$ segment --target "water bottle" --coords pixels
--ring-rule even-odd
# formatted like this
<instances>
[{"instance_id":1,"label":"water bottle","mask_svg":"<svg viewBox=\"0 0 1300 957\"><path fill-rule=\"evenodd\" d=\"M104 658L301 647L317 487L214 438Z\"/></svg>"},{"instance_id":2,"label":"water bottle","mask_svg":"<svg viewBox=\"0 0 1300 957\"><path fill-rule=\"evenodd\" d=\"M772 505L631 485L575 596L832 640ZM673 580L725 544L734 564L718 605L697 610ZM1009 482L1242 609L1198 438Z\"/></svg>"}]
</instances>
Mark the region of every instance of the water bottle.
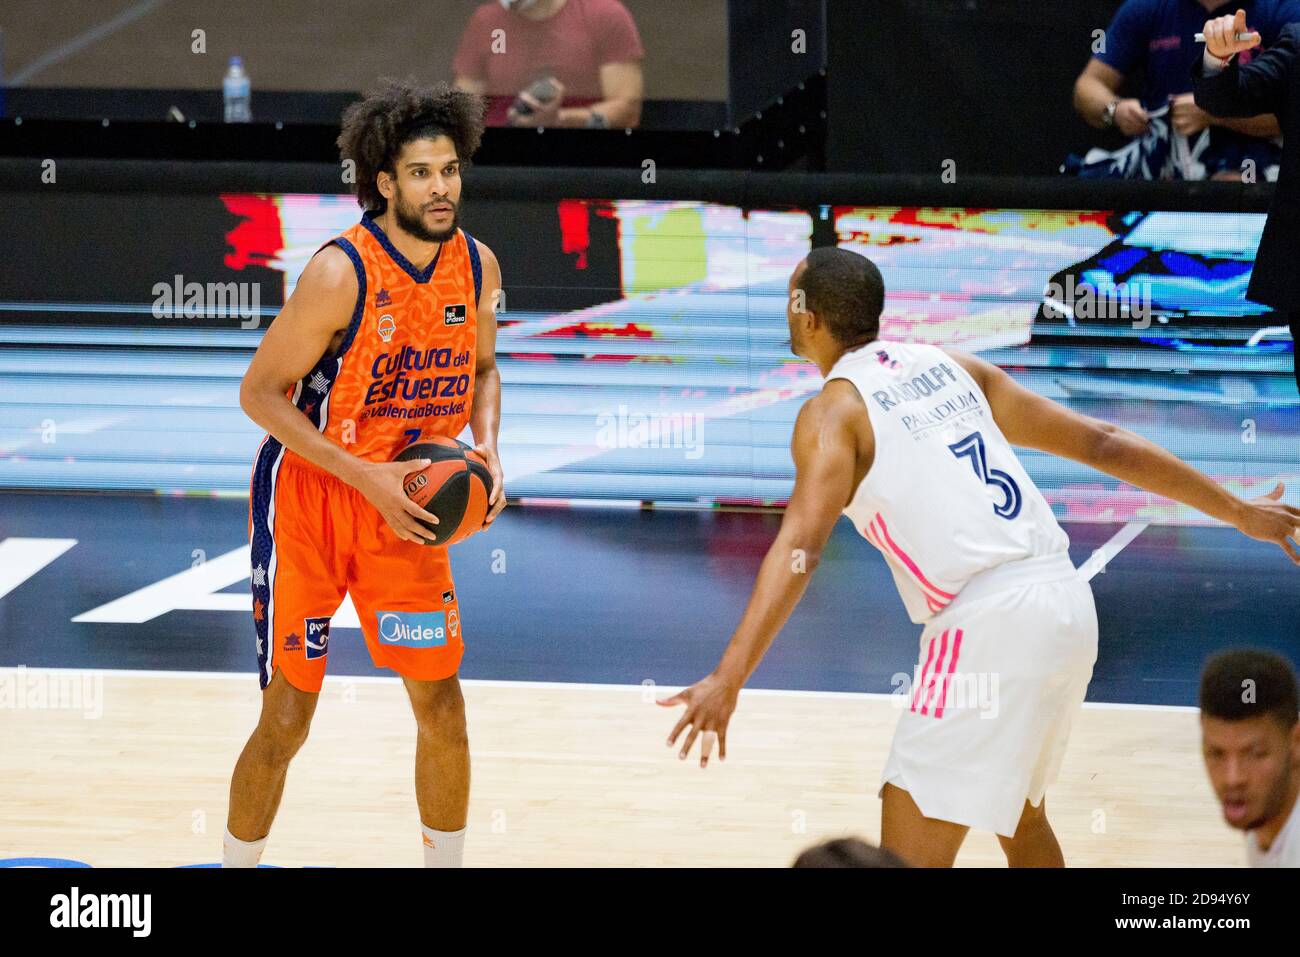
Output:
<instances>
[{"instance_id":1,"label":"water bottle","mask_svg":"<svg viewBox=\"0 0 1300 957\"><path fill-rule=\"evenodd\" d=\"M241 57L232 55L223 83L224 117L226 123L251 121L251 85L249 77L244 70Z\"/></svg>"}]
</instances>

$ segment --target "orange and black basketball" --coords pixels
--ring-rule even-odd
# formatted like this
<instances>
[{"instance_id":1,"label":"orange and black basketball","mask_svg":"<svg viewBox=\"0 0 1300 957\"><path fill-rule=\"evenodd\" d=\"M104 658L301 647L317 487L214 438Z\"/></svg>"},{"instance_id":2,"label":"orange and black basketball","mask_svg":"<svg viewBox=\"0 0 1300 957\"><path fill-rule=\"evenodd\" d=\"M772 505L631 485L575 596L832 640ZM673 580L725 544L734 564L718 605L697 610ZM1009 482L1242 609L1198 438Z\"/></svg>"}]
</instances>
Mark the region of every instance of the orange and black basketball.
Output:
<instances>
[{"instance_id":1,"label":"orange and black basketball","mask_svg":"<svg viewBox=\"0 0 1300 957\"><path fill-rule=\"evenodd\" d=\"M415 503L439 518L439 525L421 522L434 536L433 545L446 546L463 540L481 529L486 516L493 485L490 471L484 459L469 446L459 440L436 437L431 440L410 445L396 456L396 461L427 459L432 461L424 469L408 474L405 480L405 492Z\"/></svg>"}]
</instances>

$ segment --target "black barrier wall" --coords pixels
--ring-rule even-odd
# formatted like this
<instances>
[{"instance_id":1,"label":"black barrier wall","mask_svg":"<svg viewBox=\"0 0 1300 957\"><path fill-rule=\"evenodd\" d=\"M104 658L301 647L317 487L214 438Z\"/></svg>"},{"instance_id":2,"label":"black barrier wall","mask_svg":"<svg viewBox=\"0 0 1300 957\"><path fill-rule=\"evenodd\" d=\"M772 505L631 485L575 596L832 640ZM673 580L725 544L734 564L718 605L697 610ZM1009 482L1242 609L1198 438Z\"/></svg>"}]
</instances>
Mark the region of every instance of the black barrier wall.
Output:
<instances>
[{"instance_id":1,"label":"black barrier wall","mask_svg":"<svg viewBox=\"0 0 1300 957\"><path fill-rule=\"evenodd\" d=\"M1123 141L1090 129L1072 110L1073 82L1091 56L1092 30L1105 29L1121 2L1115 0L828 0L829 119L828 170L882 173L938 173L943 162L954 161L958 174L1043 175L1054 173L1070 152L1084 152L1089 145L1117 146Z\"/></svg>"},{"instance_id":2,"label":"black barrier wall","mask_svg":"<svg viewBox=\"0 0 1300 957\"><path fill-rule=\"evenodd\" d=\"M623 169L578 169L475 166L465 177L465 197L506 197L524 199L597 198L684 199L742 205L804 205L854 203L1042 209L1149 209L1215 212L1266 212L1274 188L1270 183L1248 184L1225 182L1160 182L965 175L945 184L938 173L907 175L784 173L679 169L660 170L653 183L646 182L640 165ZM56 166L57 189L87 192L156 192L164 194L223 191L346 193L338 165L285 162L172 162L149 160L59 159ZM0 192L49 191L47 159L0 157Z\"/></svg>"},{"instance_id":3,"label":"black barrier wall","mask_svg":"<svg viewBox=\"0 0 1300 957\"><path fill-rule=\"evenodd\" d=\"M503 269L495 354L503 383L503 447L515 495L720 504L779 504L790 489L789 435L797 409L822 384L816 368L790 353L788 280L813 246L836 244L876 261L888 290L880 337L977 351L1038 393L1149 436L1241 494L1262 495L1277 481L1300 485L1292 342L1267 309L1244 300L1268 197L1268 188L1233 184L1113 183L964 178L948 186L933 178L661 171L653 184L634 172L473 168L467 172L461 212L464 227L494 250ZM0 450L0 487L243 491L260 433L239 408L238 389L251 355L317 248L357 223L360 211L334 166L70 161L0 163ZM1193 521L1194 516L1073 464L1031 452L1025 465L1061 515L1072 520Z\"/></svg>"}]
</instances>

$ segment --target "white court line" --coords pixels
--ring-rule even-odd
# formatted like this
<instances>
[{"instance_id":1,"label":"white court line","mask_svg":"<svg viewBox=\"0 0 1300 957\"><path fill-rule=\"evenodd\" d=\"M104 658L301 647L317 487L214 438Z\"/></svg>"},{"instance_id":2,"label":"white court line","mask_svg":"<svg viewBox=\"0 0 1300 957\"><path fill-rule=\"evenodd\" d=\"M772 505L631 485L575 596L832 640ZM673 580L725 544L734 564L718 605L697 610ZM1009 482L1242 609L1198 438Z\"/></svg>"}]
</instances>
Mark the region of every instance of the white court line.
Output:
<instances>
[{"instance_id":1,"label":"white court line","mask_svg":"<svg viewBox=\"0 0 1300 957\"><path fill-rule=\"evenodd\" d=\"M1104 570L1108 563L1112 560L1143 531L1149 526L1149 522L1135 522L1127 524L1108 541L1092 553L1089 557L1078 569L1079 576L1085 581L1089 581Z\"/></svg>"},{"instance_id":2,"label":"white court line","mask_svg":"<svg viewBox=\"0 0 1300 957\"><path fill-rule=\"evenodd\" d=\"M11 87L22 86L41 71L77 53L113 32L150 12L167 0L143 0L107 21L55 47L9 77L6 84Z\"/></svg>"},{"instance_id":3,"label":"white court line","mask_svg":"<svg viewBox=\"0 0 1300 957\"><path fill-rule=\"evenodd\" d=\"M62 539L7 537L0 540L0 599L16 588L78 543L76 539Z\"/></svg>"},{"instance_id":4,"label":"white court line","mask_svg":"<svg viewBox=\"0 0 1300 957\"><path fill-rule=\"evenodd\" d=\"M168 671L143 669L53 668L0 667L0 677L10 672L28 674L50 672L83 674L87 672L110 676L134 678L211 679L256 681L257 673L254 668L246 672ZM461 679L461 685L470 687L586 691L614 691L641 694L649 687L656 693L675 694L685 686L626 684L613 684L487 679ZM872 693L750 688L743 688L741 694L754 697L782 697L816 699L842 699L854 701L887 701L897 696L892 693ZM1096 709L1180 712L1199 713L1198 707L1131 703L1083 702L1083 708ZM398 676L376 675L327 675L325 681L331 683L393 684L402 681Z\"/></svg>"}]
</instances>

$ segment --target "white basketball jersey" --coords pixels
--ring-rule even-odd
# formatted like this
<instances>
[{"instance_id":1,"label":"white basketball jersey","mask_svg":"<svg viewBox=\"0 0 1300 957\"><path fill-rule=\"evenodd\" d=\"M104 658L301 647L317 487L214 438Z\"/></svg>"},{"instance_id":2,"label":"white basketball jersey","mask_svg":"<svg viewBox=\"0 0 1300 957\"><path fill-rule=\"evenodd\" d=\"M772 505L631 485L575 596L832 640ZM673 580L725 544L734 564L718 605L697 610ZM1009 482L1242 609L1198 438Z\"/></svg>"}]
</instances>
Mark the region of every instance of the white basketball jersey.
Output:
<instances>
[{"instance_id":1,"label":"white basketball jersey","mask_svg":"<svg viewBox=\"0 0 1300 957\"><path fill-rule=\"evenodd\" d=\"M864 536L884 554L912 621L922 624L946 607L976 574L1007 562L1067 552L1069 542L1045 499L1030 479L992 417L986 398L975 381L960 365L936 346L877 341L844 354L826 378L852 381L867 406L875 439L874 462L844 512Z\"/></svg>"},{"instance_id":2,"label":"white basketball jersey","mask_svg":"<svg viewBox=\"0 0 1300 957\"><path fill-rule=\"evenodd\" d=\"M1286 823L1274 839L1267 852L1261 850L1255 832L1247 832L1246 837L1248 865L1253 868L1268 867L1291 868L1300 868L1300 800L1292 808Z\"/></svg>"}]
</instances>

